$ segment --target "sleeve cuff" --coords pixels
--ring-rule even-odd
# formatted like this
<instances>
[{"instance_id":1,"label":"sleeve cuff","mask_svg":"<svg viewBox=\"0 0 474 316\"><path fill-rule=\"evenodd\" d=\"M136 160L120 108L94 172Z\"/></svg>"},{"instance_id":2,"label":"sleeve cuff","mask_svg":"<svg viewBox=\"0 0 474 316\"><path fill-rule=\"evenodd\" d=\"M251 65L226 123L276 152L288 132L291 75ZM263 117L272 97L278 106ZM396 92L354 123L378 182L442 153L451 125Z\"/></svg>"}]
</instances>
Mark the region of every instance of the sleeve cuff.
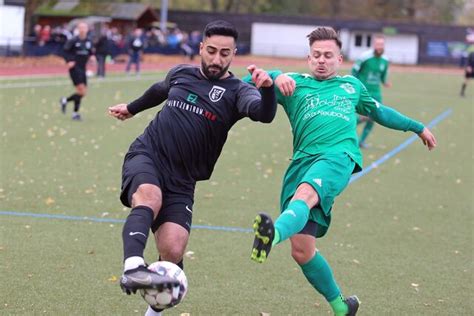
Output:
<instances>
[{"instance_id":1,"label":"sleeve cuff","mask_svg":"<svg viewBox=\"0 0 474 316\"><path fill-rule=\"evenodd\" d=\"M127 109L130 114L134 115L138 113L139 111L139 110L135 108L137 107L134 107L132 103L134 102L130 103L127 105Z\"/></svg>"},{"instance_id":2,"label":"sleeve cuff","mask_svg":"<svg viewBox=\"0 0 474 316\"><path fill-rule=\"evenodd\" d=\"M413 132L417 134L419 134L423 131L425 127L422 123L417 121L413 121L413 123L410 129Z\"/></svg>"}]
</instances>

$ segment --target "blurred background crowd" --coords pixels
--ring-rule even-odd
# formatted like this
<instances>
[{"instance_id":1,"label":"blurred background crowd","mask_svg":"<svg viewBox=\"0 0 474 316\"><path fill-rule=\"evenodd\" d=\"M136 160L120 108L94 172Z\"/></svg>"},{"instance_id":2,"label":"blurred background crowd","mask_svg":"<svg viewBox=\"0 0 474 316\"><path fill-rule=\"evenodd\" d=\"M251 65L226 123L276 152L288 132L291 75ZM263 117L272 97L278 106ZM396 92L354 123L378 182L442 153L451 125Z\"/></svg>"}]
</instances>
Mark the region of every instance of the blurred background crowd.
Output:
<instances>
[{"instance_id":1,"label":"blurred background crowd","mask_svg":"<svg viewBox=\"0 0 474 316\"><path fill-rule=\"evenodd\" d=\"M105 23L96 23L90 31L89 37L93 40L95 48L97 54L105 55L113 61L123 54L128 54L132 47L133 41L138 37L143 44L142 49L144 53L177 54L183 54L191 60L193 60L199 49L199 44L202 39L201 31L197 30L187 33L174 26L164 32L158 27L152 27L145 29L137 28L127 33L123 34L115 27L111 27ZM33 56L43 56L53 54L62 55L63 46L67 40L71 38L74 34L74 25L77 21L54 26L37 24L33 27L33 31L25 42L25 49L26 55Z\"/></svg>"}]
</instances>

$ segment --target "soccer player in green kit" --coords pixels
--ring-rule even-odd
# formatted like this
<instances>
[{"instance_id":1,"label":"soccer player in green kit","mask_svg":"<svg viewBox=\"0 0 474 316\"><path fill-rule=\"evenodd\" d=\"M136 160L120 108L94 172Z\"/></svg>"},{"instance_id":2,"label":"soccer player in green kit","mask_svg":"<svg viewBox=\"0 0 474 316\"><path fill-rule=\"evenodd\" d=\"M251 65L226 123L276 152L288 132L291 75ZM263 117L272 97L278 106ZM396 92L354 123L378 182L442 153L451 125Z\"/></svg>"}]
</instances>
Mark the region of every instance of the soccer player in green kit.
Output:
<instances>
[{"instance_id":1,"label":"soccer player in green kit","mask_svg":"<svg viewBox=\"0 0 474 316\"><path fill-rule=\"evenodd\" d=\"M386 87L390 87L391 85L387 80L387 76L389 64L388 58L384 55L385 40L384 37L378 36L374 40L374 45L373 49L364 53L355 63L352 68L352 75L359 79L365 86L372 97L379 102L382 103L382 98L381 87L382 83ZM366 122L359 139L359 143L360 147L365 148L367 147L366 140L372 130L375 122L369 117L360 116L358 123Z\"/></svg>"},{"instance_id":2,"label":"soccer player in green kit","mask_svg":"<svg viewBox=\"0 0 474 316\"><path fill-rule=\"evenodd\" d=\"M280 71L272 71L268 72L274 81L278 100L288 116L293 133L293 157L284 177L281 195L281 213L274 224L270 216L264 213L258 214L254 222L255 237L251 257L254 261L261 262L266 260L272 247L290 238L292 255L310 284L327 299L335 315L355 315L359 306L359 299L355 296L344 298L336 282L329 264L315 246L317 238L323 237L328 230L331 220L331 210L335 197L339 195L348 184L352 173L362 170L362 156L358 143L356 128L358 113L370 117L376 122L391 129L415 132L430 150L436 146L436 140L432 133L421 123L411 119L386 106L381 104L371 97L362 83L353 76L338 76L337 71L342 62L341 43L336 32L330 27L319 27L308 35L310 47L308 58L309 74L290 73L284 74ZM255 74L244 79L249 83L251 77L259 76ZM253 65L248 68L250 72L257 66Z\"/></svg>"}]
</instances>

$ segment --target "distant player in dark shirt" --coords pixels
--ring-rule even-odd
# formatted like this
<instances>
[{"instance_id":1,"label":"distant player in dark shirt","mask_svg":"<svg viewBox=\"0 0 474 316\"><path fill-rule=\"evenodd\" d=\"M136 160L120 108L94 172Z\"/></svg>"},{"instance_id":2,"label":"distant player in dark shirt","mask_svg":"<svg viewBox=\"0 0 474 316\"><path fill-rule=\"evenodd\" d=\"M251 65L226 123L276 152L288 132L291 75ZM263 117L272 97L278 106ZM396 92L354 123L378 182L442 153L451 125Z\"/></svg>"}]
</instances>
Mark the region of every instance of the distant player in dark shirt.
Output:
<instances>
[{"instance_id":1,"label":"distant player in dark shirt","mask_svg":"<svg viewBox=\"0 0 474 316\"><path fill-rule=\"evenodd\" d=\"M109 31L108 26L104 26L100 31L100 33L94 44L95 48L95 54L97 61L97 71L96 75L100 78L105 78L106 72L106 62L107 56L111 53L109 52L110 40L108 35Z\"/></svg>"},{"instance_id":2,"label":"distant player in dark shirt","mask_svg":"<svg viewBox=\"0 0 474 316\"><path fill-rule=\"evenodd\" d=\"M129 60L126 67L126 73L130 73L131 65L135 63L135 72L137 76L140 72L140 59L143 51L145 47L145 43L142 36L143 32L140 28L134 30L133 34L128 41L128 48Z\"/></svg>"},{"instance_id":3,"label":"distant player in dark shirt","mask_svg":"<svg viewBox=\"0 0 474 316\"><path fill-rule=\"evenodd\" d=\"M465 70L465 79L462 85L460 94L463 98L465 95L465 90L467 86L468 80L474 78L474 51L471 51L468 55L467 60L467 64Z\"/></svg>"},{"instance_id":4,"label":"distant player in dark shirt","mask_svg":"<svg viewBox=\"0 0 474 316\"><path fill-rule=\"evenodd\" d=\"M276 102L272 80L263 70L249 67L249 71L254 74L256 88L235 77L228 69L236 53L237 30L229 23L224 21L213 21L205 27L203 41L200 45L201 66L180 65L170 70L165 79L153 85L139 98L129 104L119 104L109 108L109 113L122 121L144 110L158 105L166 100L162 109L139 137L134 141L125 157L123 164L121 202L132 209L123 228L124 258L124 272L120 284L123 290L129 294L139 289L165 285L175 286L174 282L162 278L145 268L143 253L150 228L154 232L156 244L161 259L183 266L183 255L188 241L192 220L195 187L196 181L209 179L231 127L242 118L248 117L252 120L267 123L272 121L276 112ZM150 306L147 315L155 315ZM140 281L152 278L150 283Z\"/></svg>"},{"instance_id":5,"label":"distant player in dark shirt","mask_svg":"<svg viewBox=\"0 0 474 316\"><path fill-rule=\"evenodd\" d=\"M65 96L60 99L61 112L66 113L67 102L74 101L74 110L71 118L80 122L81 118L79 112L81 100L87 93L87 85L86 66L89 59L93 54L93 44L92 40L88 38L88 31L89 29L87 23L81 22L77 25L78 35L67 41L64 47L66 61L71 79L76 89L75 93L66 98Z\"/></svg>"}]
</instances>

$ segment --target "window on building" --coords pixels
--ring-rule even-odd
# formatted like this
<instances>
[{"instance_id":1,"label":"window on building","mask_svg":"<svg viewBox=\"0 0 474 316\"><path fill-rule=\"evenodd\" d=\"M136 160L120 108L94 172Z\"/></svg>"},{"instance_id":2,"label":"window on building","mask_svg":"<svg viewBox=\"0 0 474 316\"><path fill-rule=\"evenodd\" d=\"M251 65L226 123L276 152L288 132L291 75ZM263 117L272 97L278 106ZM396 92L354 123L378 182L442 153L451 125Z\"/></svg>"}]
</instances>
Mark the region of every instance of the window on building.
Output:
<instances>
[{"instance_id":1,"label":"window on building","mask_svg":"<svg viewBox=\"0 0 474 316\"><path fill-rule=\"evenodd\" d=\"M362 38L363 38L361 34L355 34L355 47L361 47L362 45Z\"/></svg>"},{"instance_id":2,"label":"window on building","mask_svg":"<svg viewBox=\"0 0 474 316\"><path fill-rule=\"evenodd\" d=\"M356 33L355 36L355 47L371 47L372 37L372 35L370 34L364 34Z\"/></svg>"}]
</instances>

